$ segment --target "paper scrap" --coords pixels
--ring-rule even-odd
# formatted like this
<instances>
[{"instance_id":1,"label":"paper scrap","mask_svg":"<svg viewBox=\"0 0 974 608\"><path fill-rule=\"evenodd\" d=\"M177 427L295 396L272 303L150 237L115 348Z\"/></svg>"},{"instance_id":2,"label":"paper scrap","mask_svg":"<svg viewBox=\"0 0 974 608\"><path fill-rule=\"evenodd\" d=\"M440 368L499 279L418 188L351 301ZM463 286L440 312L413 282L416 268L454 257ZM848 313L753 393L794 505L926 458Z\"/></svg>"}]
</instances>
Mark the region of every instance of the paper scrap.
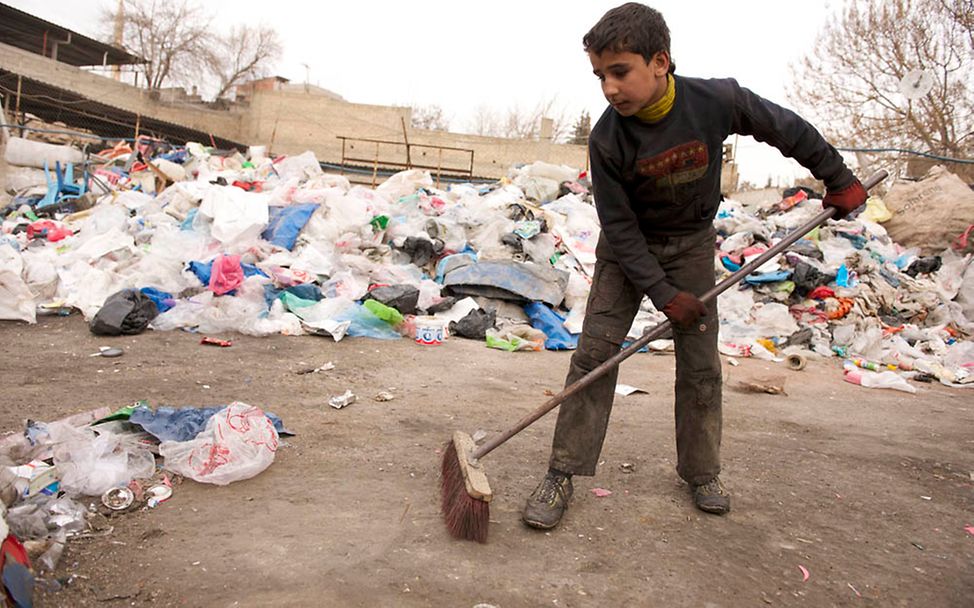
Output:
<instances>
[{"instance_id":1,"label":"paper scrap","mask_svg":"<svg viewBox=\"0 0 974 608\"><path fill-rule=\"evenodd\" d=\"M798 565L798 567L802 573L803 575L803 582L805 582L809 579L810 575L810 574L807 568L806 568L802 565Z\"/></svg>"},{"instance_id":2,"label":"paper scrap","mask_svg":"<svg viewBox=\"0 0 974 608\"><path fill-rule=\"evenodd\" d=\"M648 392L637 387L636 387L620 383L618 383L615 389L615 393L619 394L623 396L628 396L635 393L641 393L645 394Z\"/></svg>"},{"instance_id":3,"label":"paper scrap","mask_svg":"<svg viewBox=\"0 0 974 608\"><path fill-rule=\"evenodd\" d=\"M974 526L970 525L965 526L965 528L966 531L973 536L974 536Z\"/></svg>"},{"instance_id":4,"label":"paper scrap","mask_svg":"<svg viewBox=\"0 0 974 608\"><path fill-rule=\"evenodd\" d=\"M860 598L862 597L860 593L851 583L847 583L847 586L854 592L856 596Z\"/></svg>"},{"instance_id":5,"label":"paper scrap","mask_svg":"<svg viewBox=\"0 0 974 608\"><path fill-rule=\"evenodd\" d=\"M612 492L609 490L601 488L593 488L591 491L594 495L601 498L606 497L612 495Z\"/></svg>"}]
</instances>

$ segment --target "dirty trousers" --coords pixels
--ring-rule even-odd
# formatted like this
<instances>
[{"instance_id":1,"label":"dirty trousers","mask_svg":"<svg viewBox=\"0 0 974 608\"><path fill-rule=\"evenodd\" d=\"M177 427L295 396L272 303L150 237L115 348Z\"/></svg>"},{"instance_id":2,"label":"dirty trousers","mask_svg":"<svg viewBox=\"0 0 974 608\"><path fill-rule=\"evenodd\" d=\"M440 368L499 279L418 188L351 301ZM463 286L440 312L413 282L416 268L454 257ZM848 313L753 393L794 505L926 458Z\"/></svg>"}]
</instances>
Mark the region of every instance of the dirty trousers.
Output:
<instances>
[{"instance_id":1,"label":"dirty trousers","mask_svg":"<svg viewBox=\"0 0 974 608\"><path fill-rule=\"evenodd\" d=\"M673 328L676 357L675 415L678 475L690 484L706 483L720 472L720 449L722 423L721 368L717 347L718 323L716 302L710 302L706 316L689 329ZM618 352L630 328L643 296L625 276L621 267L607 255L600 255L596 265L579 344L572 357L566 387ZM617 367L560 405L549 464L552 468L579 475L594 475L604 439L613 401L618 372ZM648 238L648 246L663 268L669 283L678 289L699 296L714 286L714 262L715 231L709 228L694 235ZM600 243L600 252L608 250ZM631 361L623 365L640 365Z\"/></svg>"}]
</instances>

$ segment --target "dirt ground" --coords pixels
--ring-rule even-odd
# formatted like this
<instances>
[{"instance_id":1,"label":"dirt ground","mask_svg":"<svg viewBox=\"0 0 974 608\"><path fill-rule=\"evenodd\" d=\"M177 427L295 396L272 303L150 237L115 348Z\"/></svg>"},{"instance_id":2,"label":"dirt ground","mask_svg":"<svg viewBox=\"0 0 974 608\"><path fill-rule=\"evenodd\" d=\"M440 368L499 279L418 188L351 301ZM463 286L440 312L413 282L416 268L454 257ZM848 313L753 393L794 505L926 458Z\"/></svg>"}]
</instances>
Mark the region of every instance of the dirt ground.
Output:
<instances>
[{"instance_id":1,"label":"dirt ground","mask_svg":"<svg viewBox=\"0 0 974 608\"><path fill-rule=\"evenodd\" d=\"M0 322L2 350L0 429L17 433L26 418L50 420L101 406L122 406L143 398L155 405L215 405L240 400L275 412L292 431L269 469L251 480L220 487L186 481L158 508L116 516L110 535L71 541L55 574L64 586L58 591L38 590L37 606L499 606L971 606L974 598L974 537L964 527L974 524L974 393L928 384L917 394L870 390L844 383L838 361L818 362L800 373L754 359L725 369L724 475L734 501L732 514L722 518L698 513L675 472L672 406L673 356L641 354L623 365L620 381L649 391L617 399L599 473L593 478L576 478L576 498L561 527L547 534L528 529L518 519L523 500L544 473L554 416L544 418L484 459L495 495L486 545L449 539L438 511L440 449L455 429L502 431L561 386L569 353L508 353L454 338L437 347L362 339L232 336L232 348L201 346L198 335L178 331L109 339L91 335L79 315L66 318L45 318L36 326ZM740 380L783 378L787 395L746 394L730 389ZM339 411L326 402L350 388L360 401ZM120 359L87 356L104 344L126 349ZM335 370L302 375L294 372L330 361ZM380 403L372 398L387 389L396 399ZM596 498L593 488L611 489L611 496Z\"/></svg>"}]
</instances>

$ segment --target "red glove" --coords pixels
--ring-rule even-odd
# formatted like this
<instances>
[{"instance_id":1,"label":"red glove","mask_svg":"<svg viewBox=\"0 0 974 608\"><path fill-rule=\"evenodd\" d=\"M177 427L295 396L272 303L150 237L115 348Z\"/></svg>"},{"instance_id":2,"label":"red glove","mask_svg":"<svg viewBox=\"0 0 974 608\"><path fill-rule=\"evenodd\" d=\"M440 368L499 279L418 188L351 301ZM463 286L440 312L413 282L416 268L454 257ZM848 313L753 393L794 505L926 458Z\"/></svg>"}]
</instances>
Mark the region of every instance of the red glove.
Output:
<instances>
[{"instance_id":1,"label":"red glove","mask_svg":"<svg viewBox=\"0 0 974 608\"><path fill-rule=\"evenodd\" d=\"M694 295L688 292L681 291L668 303L664 306L662 311L674 325L683 328L691 327L700 317L706 315L707 311L706 305Z\"/></svg>"},{"instance_id":2,"label":"red glove","mask_svg":"<svg viewBox=\"0 0 974 608\"><path fill-rule=\"evenodd\" d=\"M837 191L828 191L823 201L823 207L831 207L837 209L833 219L842 219L859 207L864 204L868 196L867 192L857 178L853 183Z\"/></svg>"}]
</instances>

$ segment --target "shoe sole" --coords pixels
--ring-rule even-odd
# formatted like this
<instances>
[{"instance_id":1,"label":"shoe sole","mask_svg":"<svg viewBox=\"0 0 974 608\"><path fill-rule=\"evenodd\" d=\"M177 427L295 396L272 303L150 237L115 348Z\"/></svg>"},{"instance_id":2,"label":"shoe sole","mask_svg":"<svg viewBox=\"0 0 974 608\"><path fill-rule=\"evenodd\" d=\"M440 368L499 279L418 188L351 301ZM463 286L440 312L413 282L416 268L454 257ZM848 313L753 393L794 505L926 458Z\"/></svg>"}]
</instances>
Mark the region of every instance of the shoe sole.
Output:
<instances>
[{"instance_id":1,"label":"shoe sole","mask_svg":"<svg viewBox=\"0 0 974 608\"><path fill-rule=\"evenodd\" d=\"M730 512L730 507L711 507L696 505L699 510L710 514L719 515L724 515Z\"/></svg>"},{"instance_id":2,"label":"shoe sole","mask_svg":"<svg viewBox=\"0 0 974 608\"><path fill-rule=\"evenodd\" d=\"M522 517L523 523L532 528L543 530L549 530L555 528L560 522L560 520L554 523L548 524L543 522L532 520Z\"/></svg>"}]
</instances>

